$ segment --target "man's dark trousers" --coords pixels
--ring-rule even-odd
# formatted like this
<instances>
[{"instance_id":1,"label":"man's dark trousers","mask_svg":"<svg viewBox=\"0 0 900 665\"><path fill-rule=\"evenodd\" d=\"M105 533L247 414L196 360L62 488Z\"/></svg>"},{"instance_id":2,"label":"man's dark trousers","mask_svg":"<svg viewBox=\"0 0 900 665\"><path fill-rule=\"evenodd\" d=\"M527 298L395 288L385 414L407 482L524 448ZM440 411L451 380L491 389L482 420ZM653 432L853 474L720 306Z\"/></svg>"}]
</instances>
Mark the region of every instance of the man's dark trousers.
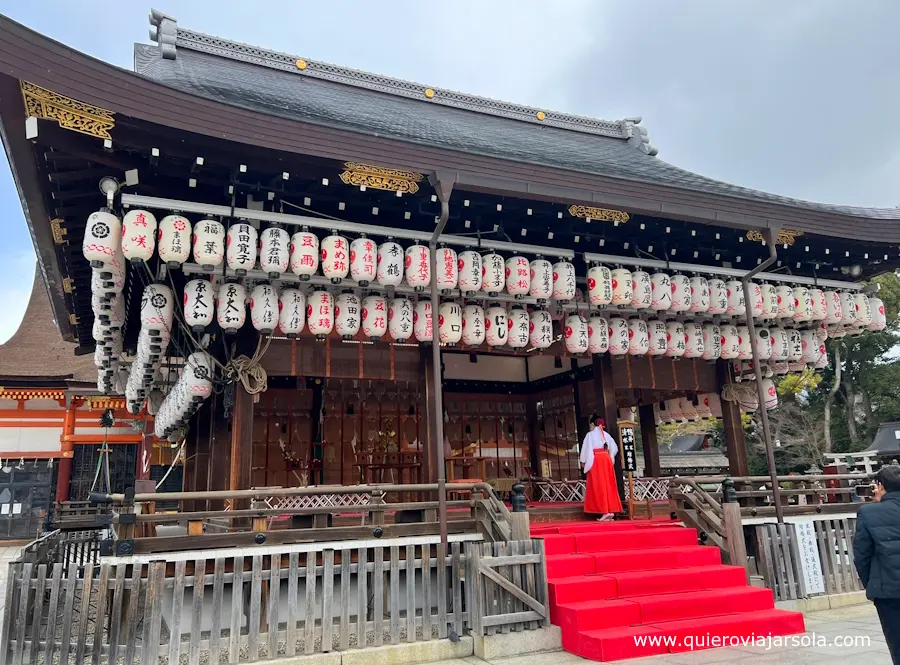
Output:
<instances>
[{"instance_id":1,"label":"man's dark trousers","mask_svg":"<svg viewBox=\"0 0 900 665\"><path fill-rule=\"evenodd\" d=\"M878 598L873 601L879 616L883 630L893 661L896 665L900 665L900 599L892 598Z\"/></svg>"}]
</instances>

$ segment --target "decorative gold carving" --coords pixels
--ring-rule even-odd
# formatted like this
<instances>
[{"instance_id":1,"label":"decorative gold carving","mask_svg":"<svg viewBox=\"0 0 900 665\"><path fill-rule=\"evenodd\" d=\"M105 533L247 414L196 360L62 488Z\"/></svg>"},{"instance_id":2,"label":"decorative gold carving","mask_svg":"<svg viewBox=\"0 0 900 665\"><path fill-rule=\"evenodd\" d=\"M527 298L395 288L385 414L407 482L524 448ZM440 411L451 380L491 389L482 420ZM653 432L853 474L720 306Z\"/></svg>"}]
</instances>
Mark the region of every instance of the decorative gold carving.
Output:
<instances>
[{"instance_id":1,"label":"decorative gold carving","mask_svg":"<svg viewBox=\"0 0 900 665\"><path fill-rule=\"evenodd\" d=\"M569 214L575 217L588 218L593 221L604 221L625 223L629 221L630 217L628 213L622 211L579 205L572 205L568 210Z\"/></svg>"},{"instance_id":2,"label":"decorative gold carving","mask_svg":"<svg viewBox=\"0 0 900 665\"><path fill-rule=\"evenodd\" d=\"M56 121L60 127L85 134L106 139L112 138L109 132L115 125L114 115L111 111L75 100L22 80L21 88L27 116Z\"/></svg>"},{"instance_id":3,"label":"decorative gold carving","mask_svg":"<svg viewBox=\"0 0 900 665\"><path fill-rule=\"evenodd\" d=\"M77 325L78 323L78 319L76 314L70 314L69 320L72 325Z\"/></svg>"},{"instance_id":4,"label":"decorative gold carving","mask_svg":"<svg viewBox=\"0 0 900 665\"><path fill-rule=\"evenodd\" d=\"M297 61L296 59L296 67L300 70L305 70L308 66L306 61L302 59L298 59Z\"/></svg>"},{"instance_id":5,"label":"decorative gold carving","mask_svg":"<svg viewBox=\"0 0 900 665\"><path fill-rule=\"evenodd\" d=\"M777 238L777 244L783 245L794 246L796 238L803 236L804 232L792 229L783 228L779 232ZM765 238L762 232L757 230L751 230L746 233L747 240L759 242L763 242Z\"/></svg>"},{"instance_id":6,"label":"decorative gold carving","mask_svg":"<svg viewBox=\"0 0 900 665\"><path fill-rule=\"evenodd\" d=\"M341 180L346 184L356 186L364 186L382 190L414 194L419 190L418 182L422 181L424 177L422 174L352 162L348 162L344 165L346 170L340 174Z\"/></svg>"},{"instance_id":7,"label":"decorative gold carving","mask_svg":"<svg viewBox=\"0 0 900 665\"><path fill-rule=\"evenodd\" d=\"M426 98L430 99L434 98L435 94L434 90L430 88L426 88L428 89L425 89L424 94Z\"/></svg>"},{"instance_id":8,"label":"decorative gold carving","mask_svg":"<svg viewBox=\"0 0 900 665\"><path fill-rule=\"evenodd\" d=\"M546 115L544 111L537 111L536 116L537 120L542 121L546 120Z\"/></svg>"},{"instance_id":9,"label":"decorative gold carving","mask_svg":"<svg viewBox=\"0 0 900 665\"><path fill-rule=\"evenodd\" d=\"M73 280L67 276L65 279L64 277L62 282L63 286L64 293L71 294L73 291Z\"/></svg>"},{"instance_id":10,"label":"decorative gold carving","mask_svg":"<svg viewBox=\"0 0 900 665\"><path fill-rule=\"evenodd\" d=\"M48 389L47 390L35 389L12 389L8 390L0 386L0 398L4 399L13 400L46 399L59 401L65 399L64 391Z\"/></svg>"},{"instance_id":11,"label":"decorative gold carving","mask_svg":"<svg viewBox=\"0 0 900 665\"><path fill-rule=\"evenodd\" d=\"M63 226L64 221L60 218L55 218L50 221L50 225L54 243L60 245L65 243L65 238L67 231Z\"/></svg>"},{"instance_id":12,"label":"decorative gold carving","mask_svg":"<svg viewBox=\"0 0 900 665\"><path fill-rule=\"evenodd\" d=\"M85 401L85 405L90 409L125 409L125 398L94 396L88 396Z\"/></svg>"}]
</instances>

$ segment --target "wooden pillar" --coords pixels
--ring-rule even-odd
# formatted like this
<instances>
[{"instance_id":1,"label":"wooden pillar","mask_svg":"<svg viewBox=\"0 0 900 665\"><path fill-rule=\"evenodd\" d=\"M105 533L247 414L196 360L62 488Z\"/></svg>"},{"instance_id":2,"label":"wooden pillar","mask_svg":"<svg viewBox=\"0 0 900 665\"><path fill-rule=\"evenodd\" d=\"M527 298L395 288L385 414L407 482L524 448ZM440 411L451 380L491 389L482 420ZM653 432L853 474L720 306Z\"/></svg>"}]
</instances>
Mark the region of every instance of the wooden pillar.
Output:
<instances>
[{"instance_id":1,"label":"wooden pillar","mask_svg":"<svg viewBox=\"0 0 900 665\"><path fill-rule=\"evenodd\" d=\"M231 433L229 486L230 490L251 489L253 414L253 396L246 392L242 384L238 381L235 385L235 394L233 412L231 416ZM240 501L233 507L237 510L249 508L249 501Z\"/></svg>"},{"instance_id":2,"label":"wooden pillar","mask_svg":"<svg viewBox=\"0 0 900 665\"><path fill-rule=\"evenodd\" d=\"M422 483L438 483L436 452L433 445L434 433L433 429L436 418L442 416L434 411L434 391L442 388L442 386L436 386L433 373L433 356L431 348L420 344L420 360L419 364L420 374L423 378L425 386L426 428L427 435L422 445Z\"/></svg>"},{"instance_id":3,"label":"wooden pillar","mask_svg":"<svg viewBox=\"0 0 900 665\"><path fill-rule=\"evenodd\" d=\"M589 430L589 422L590 414L582 413L581 404L581 398L577 373L578 367L577 359L571 358L571 382L573 393L577 441L580 449L581 443Z\"/></svg>"},{"instance_id":4,"label":"wooden pillar","mask_svg":"<svg viewBox=\"0 0 900 665\"><path fill-rule=\"evenodd\" d=\"M725 436L730 476L749 476L749 467L746 450L746 444L740 409L737 402L721 400ZM731 382L731 376L728 365L728 361L718 360L717 365L717 381L720 394L723 387Z\"/></svg>"},{"instance_id":5,"label":"wooden pillar","mask_svg":"<svg viewBox=\"0 0 900 665\"><path fill-rule=\"evenodd\" d=\"M649 477L659 477L661 474L655 417L654 413L653 404L640 405L638 409L644 460L644 476Z\"/></svg>"},{"instance_id":6,"label":"wooden pillar","mask_svg":"<svg viewBox=\"0 0 900 665\"><path fill-rule=\"evenodd\" d=\"M63 424L63 429L61 437L61 450L62 454L57 473L56 502L64 502L69 500L70 482L73 463L74 448L70 437L74 434L76 413L75 398L68 398L67 406Z\"/></svg>"},{"instance_id":7,"label":"wooden pillar","mask_svg":"<svg viewBox=\"0 0 900 665\"><path fill-rule=\"evenodd\" d=\"M620 435L618 425L618 411L613 380L612 359L609 354L599 354L593 356L593 374L596 406L598 414L605 420L607 430L616 441L620 450L614 461L614 466L619 493L623 503L625 503L623 470L621 460L621 450Z\"/></svg>"}]
</instances>

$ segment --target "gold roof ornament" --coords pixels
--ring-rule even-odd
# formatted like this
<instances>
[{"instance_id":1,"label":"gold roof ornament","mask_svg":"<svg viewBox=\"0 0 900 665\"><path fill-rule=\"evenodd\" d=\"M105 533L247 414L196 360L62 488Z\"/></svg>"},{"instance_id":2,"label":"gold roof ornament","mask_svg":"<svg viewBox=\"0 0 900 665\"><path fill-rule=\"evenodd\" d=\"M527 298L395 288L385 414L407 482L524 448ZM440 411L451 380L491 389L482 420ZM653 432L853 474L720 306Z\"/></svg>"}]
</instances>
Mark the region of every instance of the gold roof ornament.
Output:
<instances>
[{"instance_id":1,"label":"gold roof ornament","mask_svg":"<svg viewBox=\"0 0 900 665\"><path fill-rule=\"evenodd\" d=\"M65 237L68 231L63 227L64 220L60 218L54 218L50 220L51 231L53 238L55 244L60 245L64 244L66 242Z\"/></svg>"},{"instance_id":2,"label":"gold roof ornament","mask_svg":"<svg viewBox=\"0 0 900 665\"><path fill-rule=\"evenodd\" d=\"M60 127L81 133L105 139L111 139L110 131L115 125L114 113L105 109L78 101L22 80L20 84L27 116L42 119L56 121Z\"/></svg>"},{"instance_id":3,"label":"gold roof ornament","mask_svg":"<svg viewBox=\"0 0 900 665\"><path fill-rule=\"evenodd\" d=\"M795 244L796 238L803 236L804 232L797 230L784 228L779 231L777 238L777 244L791 246ZM765 239L762 232L758 230L751 230L746 233L747 240L758 242L764 242Z\"/></svg>"},{"instance_id":4,"label":"gold roof ornament","mask_svg":"<svg viewBox=\"0 0 900 665\"><path fill-rule=\"evenodd\" d=\"M580 205L571 205L568 210L569 214L576 217L598 221L616 222L625 223L630 220L629 214L623 211Z\"/></svg>"},{"instance_id":5,"label":"gold roof ornament","mask_svg":"<svg viewBox=\"0 0 900 665\"><path fill-rule=\"evenodd\" d=\"M413 194L419 190L419 183L425 178L422 174L366 164L348 162L344 164L345 170L340 174L340 178L345 184L389 191Z\"/></svg>"}]
</instances>

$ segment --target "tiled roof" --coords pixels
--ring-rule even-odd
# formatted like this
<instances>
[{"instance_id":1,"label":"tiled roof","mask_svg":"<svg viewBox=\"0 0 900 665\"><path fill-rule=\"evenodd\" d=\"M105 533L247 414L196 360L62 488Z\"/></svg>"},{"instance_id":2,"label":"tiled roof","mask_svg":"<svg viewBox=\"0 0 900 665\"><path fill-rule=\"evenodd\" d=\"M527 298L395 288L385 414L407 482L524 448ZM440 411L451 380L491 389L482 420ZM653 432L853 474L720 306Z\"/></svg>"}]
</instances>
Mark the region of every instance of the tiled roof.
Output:
<instances>
[{"instance_id":1,"label":"tiled roof","mask_svg":"<svg viewBox=\"0 0 900 665\"><path fill-rule=\"evenodd\" d=\"M73 353L77 345L63 340L53 316L47 291L39 269L36 267L31 295L22 321L16 333L5 343L0 346L0 380L15 380L32 379L36 382L63 382L68 381L95 384L97 375L92 356L77 356Z\"/></svg>"}]
</instances>

